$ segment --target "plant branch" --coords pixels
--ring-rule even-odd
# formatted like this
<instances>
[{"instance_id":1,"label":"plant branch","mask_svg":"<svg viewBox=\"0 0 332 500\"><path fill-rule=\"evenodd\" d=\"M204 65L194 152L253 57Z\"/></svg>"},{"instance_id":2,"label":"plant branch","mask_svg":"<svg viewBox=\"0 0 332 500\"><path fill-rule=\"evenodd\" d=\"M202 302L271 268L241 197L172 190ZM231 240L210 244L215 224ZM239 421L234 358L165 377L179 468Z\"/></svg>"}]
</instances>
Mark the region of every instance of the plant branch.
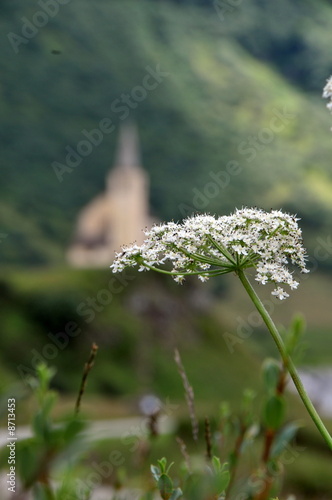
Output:
<instances>
[{"instance_id":1,"label":"plant branch","mask_svg":"<svg viewBox=\"0 0 332 500\"><path fill-rule=\"evenodd\" d=\"M332 450L332 438L321 419L313 405L303 385L292 360L288 354L280 334L266 309L250 283L244 272L238 268L237 273L243 285L270 332L281 356L284 365L287 369L304 404L310 416L324 439L331 450Z\"/></svg>"},{"instance_id":2,"label":"plant branch","mask_svg":"<svg viewBox=\"0 0 332 500\"><path fill-rule=\"evenodd\" d=\"M80 388L75 406L75 414L78 414L80 407L81 400L85 390L87 378L94 364L94 361L97 353L98 347L94 342L92 345L92 349L87 363L85 364L81 382Z\"/></svg>"}]
</instances>

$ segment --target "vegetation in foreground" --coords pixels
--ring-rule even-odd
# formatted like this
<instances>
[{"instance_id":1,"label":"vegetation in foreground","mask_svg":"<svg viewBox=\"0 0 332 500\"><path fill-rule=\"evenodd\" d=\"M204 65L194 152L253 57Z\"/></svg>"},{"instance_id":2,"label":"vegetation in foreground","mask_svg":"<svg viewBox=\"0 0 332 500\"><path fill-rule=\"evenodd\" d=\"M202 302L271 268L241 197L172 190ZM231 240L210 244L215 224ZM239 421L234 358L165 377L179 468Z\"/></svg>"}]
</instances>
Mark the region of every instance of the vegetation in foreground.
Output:
<instances>
[{"instance_id":1,"label":"vegetation in foreground","mask_svg":"<svg viewBox=\"0 0 332 500\"><path fill-rule=\"evenodd\" d=\"M179 416L179 405L169 400L163 401L154 396L147 396L141 406L142 412L135 427L128 428L124 418L124 428L117 440L104 439L97 443L89 433L89 422L81 415L84 408L84 389L95 360L98 346L93 346L89 359L85 366L76 403L68 414L54 420L53 412L58 396L49 386L55 371L42 364L37 367L37 378L28 378L34 404L31 421L32 437L16 442L15 482L17 498L24 498L24 493L32 492L34 500L86 500L102 486L109 488L110 499L134 498L138 500L163 499L211 500L215 499L272 500L278 494L280 500L294 498L289 492L296 493L296 500L323 499L332 486L329 471L329 456L317 453L299 431L303 424L291 418L284 392L287 377L285 368L272 358L264 360L262 369L263 391L259 394L249 390L244 392L240 407L235 412L227 402L222 402L217 412L210 416L197 412L193 389L188 378L179 353L174 354L179 373L178 384L182 378L190 419ZM303 325L297 319L287 334L289 342L293 343ZM160 434L163 424L171 418L176 429L170 434ZM3 447L1 454L1 466L4 472L8 467L8 447ZM305 464L309 472L302 479L298 469ZM317 468L315 464L319 464L319 484L317 484ZM17 397L17 411L22 403ZM4 409L7 401L1 401Z\"/></svg>"}]
</instances>

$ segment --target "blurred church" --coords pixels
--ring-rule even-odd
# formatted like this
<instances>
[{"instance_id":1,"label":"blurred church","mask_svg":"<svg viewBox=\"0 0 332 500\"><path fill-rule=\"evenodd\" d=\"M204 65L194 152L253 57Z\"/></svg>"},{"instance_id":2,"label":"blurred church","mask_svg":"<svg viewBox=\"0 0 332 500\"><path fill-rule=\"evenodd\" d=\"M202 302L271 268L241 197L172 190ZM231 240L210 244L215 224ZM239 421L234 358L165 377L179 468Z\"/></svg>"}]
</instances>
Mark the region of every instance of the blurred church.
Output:
<instances>
[{"instance_id":1,"label":"blurred church","mask_svg":"<svg viewBox=\"0 0 332 500\"><path fill-rule=\"evenodd\" d=\"M72 244L67 253L67 259L70 264L76 267L94 268L101 267L108 267L112 262L116 251L120 251L122 246L135 242L140 245L144 239L143 229L151 227L155 220L150 216L149 203L149 177L141 165L139 142L137 130L134 124L126 124L121 127L119 136L114 168L109 173L106 179L106 188L104 192L93 199L79 214Z\"/></svg>"}]
</instances>

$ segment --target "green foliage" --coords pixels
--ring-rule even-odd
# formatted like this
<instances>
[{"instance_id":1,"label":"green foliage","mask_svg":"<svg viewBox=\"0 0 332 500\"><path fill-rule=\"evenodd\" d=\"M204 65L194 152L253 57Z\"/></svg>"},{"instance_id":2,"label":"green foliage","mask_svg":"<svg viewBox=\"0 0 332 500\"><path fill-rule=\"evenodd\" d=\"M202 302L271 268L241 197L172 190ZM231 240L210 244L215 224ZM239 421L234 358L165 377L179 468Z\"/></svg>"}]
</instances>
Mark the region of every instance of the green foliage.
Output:
<instances>
[{"instance_id":1,"label":"green foliage","mask_svg":"<svg viewBox=\"0 0 332 500\"><path fill-rule=\"evenodd\" d=\"M158 460L158 466L151 465L151 471L154 478L157 484L160 495L163 500L176 500L182 496L182 492L181 489L173 487L173 483L169 475L169 471L173 463L167 466L167 460L164 456L162 459Z\"/></svg>"},{"instance_id":2,"label":"green foliage","mask_svg":"<svg viewBox=\"0 0 332 500\"><path fill-rule=\"evenodd\" d=\"M158 461L158 466L151 465L151 471L157 485L160 495L163 500L176 500L183 496L187 499L197 500L210 497L211 495L219 498L225 492L230 480L230 475L227 463L221 464L220 459L214 455L211 464L204 469L198 470L193 473L187 471L187 476L183 481L183 493L181 488L175 488L172 480L169 474L169 470L172 464L166 468L167 462L166 457Z\"/></svg>"},{"instance_id":3,"label":"green foliage","mask_svg":"<svg viewBox=\"0 0 332 500\"><path fill-rule=\"evenodd\" d=\"M79 500L74 485L69 486L68 478L61 483L58 491L53 489L51 483L56 471L60 469L62 475L66 468L72 469L75 462L77 462L81 455L87 448L82 432L86 427L86 423L76 414L63 418L60 424L55 424L51 413L57 400L57 394L50 389L50 383L55 371L43 364L39 364L36 371L37 377L30 377L29 381L35 400L35 412L31 421L32 438L18 440L15 456L15 468L23 491L32 491L35 500L53 500L60 499L63 492L71 493L71 500ZM8 464L6 455L2 452L1 459L1 465L4 469Z\"/></svg>"},{"instance_id":4,"label":"green foliage","mask_svg":"<svg viewBox=\"0 0 332 500\"><path fill-rule=\"evenodd\" d=\"M213 424L213 431L210 436L213 455L209 460L202 449L202 438L192 446L189 442L183 464L178 460L174 463L163 457L150 467L155 487L143 486L147 463L158 442L158 436L137 436L137 441L141 444L129 452L135 468L129 469L129 462L123 456L123 461L126 465L126 470L119 469L116 474L106 478L108 483L117 488L128 484L128 477L133 488L138 483L142 489L142 500L152 500L154 493L159 492L161 500L224 500L234 495L244 500L262 499L269 500L280 490L281 478L285 472L281 466L291 464L301 460L305 448L301 447L292 451L292 443L299 427L296 422L289 422L284 425L280 418L277 423L273 411L266 422L263 409L263 424L268 425L267 429L262 426L257 397L252 391L246 390L243 395L241 409L235 411L225 402L220 405L220 412ZM17 472L24 488L32 493L35 500L62 500L67 497L73 500L80 500L91 493L91 487L81 478L89 477L89 463L86 459L87 444L81 435L85 425L79 417L73 415L62 419L55 425L52 414L58 395L50 389L50 384L55 371L45 365L38 365L36 378L31 377L29 381L35 398L35 410L32 422L33 437L17 442ZM269 401L273 398L272 389L277 390L275 382L272 386L264 384L264 388ZM1 466L7 468L7 456L4 452L1 458ZM273 366L272 360L264 361L264 368ZM120 449L107 443L107 454L110 449ZM83 452L85 456L85 466L80 465ZM173 456L174 448L174 437L172 437L171 451ZM94 465L99 453L93 452ZM269 496L265 484L272 488ZM268 442L270 447L269 453L265 454ZM144 456L140 456L142 448L146 450ZM99 456L101 466L106 462ZM278 413L278 407L274 406L274 412ZM138 459L142 463L137 470ZM265 450L261 459L261 450ZM52 486L55 478L56 487ZM274 433L271 439L271 429Z\"/></svg>"},{"instance_id":5,"label":"green foliage","mask_svg":"<svg viewBox=\"0 0 332 500\"><path fill-rule=\"evenodd\" d=\"M264 408L264 412L263 416L265 425L269 428L274 430L278 429L281 425L284 419L285 413L285 402L283 397L272 395L267 401Z\"/></svg>"},{"instance_id":6,"label":"green foliage","mask_svg":"<svg viewBox=\"0 0 332 500\"><path fill-rule=\"evenodd\" d=\"M211 2L197 0L180 2L123 0L119 2L100 1L97 8L86 0L59 6L59 13L15 54L9 40L5 40L1 62L2 170L0 228L8 236L1 241L1 263L8 265L26 264L33 265L63 262L78 211L103 188L105 175L112 162L121 118L112 109L112 104L142 82L148 65L154 68L158 65L170 75L130 113L140 127L144 164L151 177L151 201L154 213L161 219L179 219L194 210L227 213L236 206L257 205L267 208L279 206L298 213L305 221L306 243L314 249L317 234L328 234L332 219L330 192L332 183L329 160L330 140L330 117L320 99L321 90L330 71L328 39L332 24L332 7L322 1L243 2L229 12L225 22L221 21ZM65 162L66 146L75 147L82 138L82 129L92 130L105 117L111 118L116 128L79 166L59 182L51 166L54 161ZM0 26L2 33L21 33L23 16L31 21L36 11L36 4L19 1L14 4L7 2L2 11ZM249 140L270 126L275 110L289 112L293 116L268 144L249 145ZM211 195L211 173L228 180L225 187L214 184L215 195ZM241 173L230 177L225 168L229 161L238 161ZM314 98L302 91L300 87L316 92ZM313 141L313 131L317 129L321 131Z\"/></svg>"},{"instance_id":7,"label":"green foliage","mask_svg":"<svg viewBox=\"0 0 332 500\"><path fill-rule=\"evenodd\" d=\"M230 473L228 469L228 463L221 464L219 457L212 457L212 462L213 472L215 480L217 494L219 495L223 494L226 490L230 482Z\"/></svg>"},{"instance_id":8,"label":"green foliage","mask_svg":"<svg viewBox=\"0 0 332 500\"><path fill-rule=\"evenodd\" d=\"M265 384L266 390L270 393L274 393L277 387L281 373L281 369L280 364L275 359L271 358L267 358L263 364L263 379Z\"/></svg>"},{"instance_id":9,"label":"green foliage","mask_svg":"<svg viewBox=\"0 0 332 500\"><path fill-rule=\"evenodd\" d=\"M294 438L296 434L300 427L299 423L295 422L290 422L285 425L282 428L277 434L275 438L274 442L272 446L270 455L271 459L274 459L280 456L280 455L289 444Z\"/></svg>"},{"instance_id":10,"label":"green foliage","mask_svg":"<svg viewBox=\"0 0 332 500\"><path fill-rule=\"evenodd\" d=\"M185 462L182 467L172 468L172 478L170 472L173 462L169 465L165 457L157 461L158 465L151 465L151 471L162 499L179 498L183 495L184 500L201 500L239 498L246 500L272 500L271 495L280 490L281 479L284 472L283 465L287 465L289 459L287 454L291 449L291 444L299 427L295 422L284 423L286 404L283 394L284 387L281 383L284 379L285 373L275 361L270 358L263 363L264 388L267 398L260 417L257 411L256 395L251 390L244 391L240 412L233 412L228 404L222 403L219 414L220 421L216 422L219 438L214 437L212 443L207 443L208 447L218 451L218 455L198 461L196 456L189 456L187 446L184 453ZM243 467L247 453L250 458L248 467ZM205 439L212 439L205 431ZM259 451L260 447L262 450L261 459Z\"/></svg>"}]
</instances>

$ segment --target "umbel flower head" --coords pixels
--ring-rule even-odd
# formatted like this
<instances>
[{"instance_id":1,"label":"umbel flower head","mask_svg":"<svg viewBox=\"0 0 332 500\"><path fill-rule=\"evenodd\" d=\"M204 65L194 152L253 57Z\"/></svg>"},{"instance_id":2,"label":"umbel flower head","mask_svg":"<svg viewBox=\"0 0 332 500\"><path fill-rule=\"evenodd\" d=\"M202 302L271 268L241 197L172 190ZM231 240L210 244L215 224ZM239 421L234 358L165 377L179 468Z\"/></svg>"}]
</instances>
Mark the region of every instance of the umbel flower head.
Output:
<instances>
[{"instance_id":1,"label":"umbel flower head","mask_svg":"<svg viewBox=\"0 0 332 500\"><path fill-rule=\"evenodd\" d=\"M186 219L181 223L171 222L154 226L151 230L145 232L146 238L142 246L133 245L123 248L122 252L117 254L111 267L114 272L121 272L125 267L139 265L139 271L150 269L172 275L176 282L182 283L186 276L197 275L202 282L207 281L210 277L233 272L237 273L248 268L256 268L256 280L263 284L272 283L276 286L272 293L282 300L289 296L279 284L287 284L292 290L299 286L288 267L290 263L299 267L302 272L308 272L305 266L305 250L302 245L302 236L296 217L277 210L268 212L255 208L242 208L227 216L195 215ZM171 263L171 270L164 269L166 263Z\"/></svg>"}]
</instances>

